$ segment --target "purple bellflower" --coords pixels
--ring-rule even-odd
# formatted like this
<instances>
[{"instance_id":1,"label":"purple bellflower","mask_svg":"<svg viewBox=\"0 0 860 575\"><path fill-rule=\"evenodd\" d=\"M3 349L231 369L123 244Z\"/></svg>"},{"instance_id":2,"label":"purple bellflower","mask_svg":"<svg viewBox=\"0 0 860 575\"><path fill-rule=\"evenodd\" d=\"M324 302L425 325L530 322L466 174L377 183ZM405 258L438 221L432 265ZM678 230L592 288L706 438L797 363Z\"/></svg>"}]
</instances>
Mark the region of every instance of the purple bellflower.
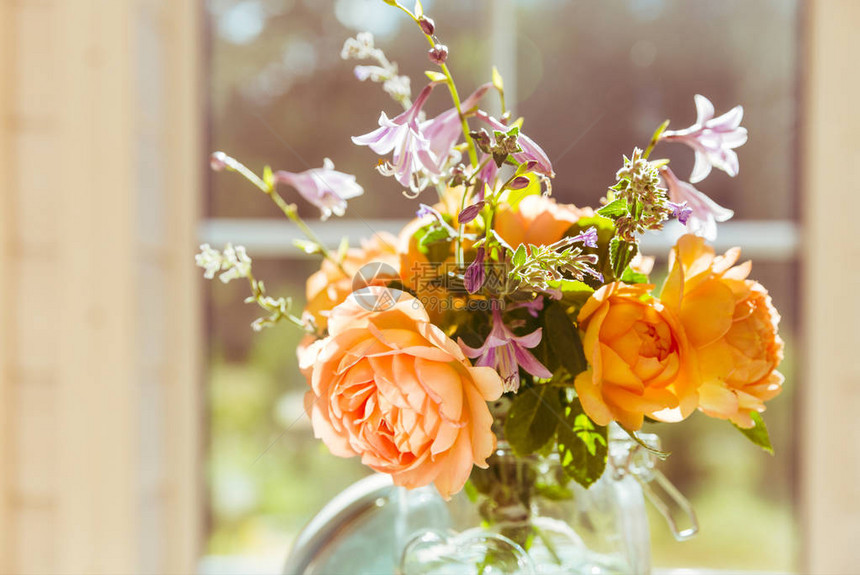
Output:
<instances>
[{"instance_id":1,"label":"purple bellflower","mask_svg":"<svg viewBox=\"0 0 860 575\"><path fill-rule=\"evenodd\" d=\"M454 147L462 135L462 122L456 108L452 107L435 117L420 124L420 131L429 142L429 148L436 160L435 173L442 173L444 165L452 153ZM493 85L488 83L481 86L461 103L461 110L465 113L476 107L480 100Z\"/></svg>"},{"instance_id":2,"label":"purple bellflower","mask_svg":"<svg viewBox=\"0 0 860 575\"><path fill-rule=\"evenodd\" d=\"M695 163L690 179L690 183L697 183L707 177L713 166L733 177L738 174L739 166L737 155L733 150L746 142L748 137L747 130L740 126L743 116L743 108L739 105L719 117L714 118L714 106L706 97L696 94L695 99L697 118L695 124L683 130L663 132L661 140L680 142L690 146L695 152Z\"/></svg>"},{"instance_id":3,"label":"purple bellflower","mask_svg":"<svg viewBox=\"0 0 860 575\"><path fill-rule=\"evenodd\" d=\"M340 216L344 215L347 204L346 200L354 198L363 194L363 188L357 183L354 175L344 173L335 170L333 162L326 157L323 167L311 169L298 173L279 171L274 174L275 182L289 185L296 189L303 198L320 209L322 213L321 219L326 220L333 214Z\"/></svg>"},{"instance_id":4,"label":"purple bellflower","mask_svg":"<svg viewBox=\"0 0 860 575\"><path fill-rule=\"evenodd\" d=\"M458 342L465 355L470 358L478 358L476 365L493 367L503 379L505 392L515 392L519 389L520 381L519 368L522 367L525 371L538 378L547 379L552 378L552 373L528 350L537 346L542 338L542 328L538 328L533 332L524 336L517 336L505 325L500 310L494 306L493 311L493 325L490 333L481 348L471 348L460 339Z\"/></svg>"},{"instance_id":5,"label":"purple bellflower","mask_svg":"<svg viewBox=\"0 0 860 575\"><path fill-rule=\"evenodd\" d=\"M438 174L440 161L431 149L431 143L418 121L420 113L435 84L431 83L424 88L410 108L393 119L389 119L383 111L380 116L379 128L367 134L351 138L356 145L368 146L378 155L383 156L393 151L393 173L400 184L407 188L413 188L419 175L423 172Z\"/></svg>"},{"instance_id":6,"label":"purple bellflower","mask_svg":"<svg viewBox=\"0 0 860 575\"><path fill-rule=\"evenodd\" d=\"M717 237L717 223L726 221L735 215L733 211L719 205L689 183L679 180L669 167L663 167L661 171L661 175L665 181L670 202L676 205L685 205L679 209L678 217L681 222L686 224L691 232L712 241Z\"/></svg>"}]
</instances>

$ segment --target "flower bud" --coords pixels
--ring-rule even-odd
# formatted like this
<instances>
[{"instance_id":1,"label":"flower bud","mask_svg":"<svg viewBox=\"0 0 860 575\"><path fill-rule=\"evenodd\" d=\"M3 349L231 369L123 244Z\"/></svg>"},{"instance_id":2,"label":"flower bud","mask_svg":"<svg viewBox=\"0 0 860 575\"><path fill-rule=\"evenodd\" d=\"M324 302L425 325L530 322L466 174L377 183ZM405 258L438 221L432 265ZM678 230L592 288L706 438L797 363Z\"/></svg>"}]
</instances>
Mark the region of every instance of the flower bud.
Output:
<instances>
[{"instance_id":1,"label":"flower bud","mask_svg":"<svg viewBox=\"0 0 860 575\"><path fill-rule=\"evenodd\" d=\"M441 44L437 44L429 50L428 54L430 61L438 65L441 65L445 63L448 57L448 49L446 45Z\"/></svg>"},{"instance_id":2,"label":"flower bud","mask_svg":"<svg viewBox=\"0 0 860 575\"><path fill-rule=\"evenodd\" d=\"M528 177L522 176L518 176L508 185L508 189L517 190L526 188L531 182Z\"/></svg>"},{"instance_id":3,"label":"flower bud","mask_svg":"<svg viewBox=\"0 0 860 575\"><path fill-rule=\"evenodd\" d=\"M485 205L485 201L481 200L474 204L466 207L459 213L457 219L460 224L465 224L470 222L476 218Z\"/></svg>"},{"instance_id":4,"label":"flower bud","mask_svg":"<svg viewBox=\"0 0 860 575\"><path fill-rule=\"evenodd\" d=\"M210 155L210 166L213 171L222 171L228 167L228 161L229 157L225 153L220 151L216 151Z\"/></svg>"},{"instance_id":5,"label":"flower bud","mask_svg":"<svg viewBox=\"0 0 860 575\"><path fill-rule=\"evenodd\" d=\"M435 25L434 21L430 18L422 15L419 19L418 23L422 30L426 35L431 36L435 33Z\"/></svg>"},{"instance_id":6,"label":"flower bud","mask_svg":"<svg viewBox=\"0 0 860 575\"><path fill-rule=\"evenodd\" d=\"M485 248L482 246L477 249L475 260L468 267L464 275L464 285L469 294L473 294L479 291L485 282L486 276L484 266Z\"/></svg>"}]
</instances>

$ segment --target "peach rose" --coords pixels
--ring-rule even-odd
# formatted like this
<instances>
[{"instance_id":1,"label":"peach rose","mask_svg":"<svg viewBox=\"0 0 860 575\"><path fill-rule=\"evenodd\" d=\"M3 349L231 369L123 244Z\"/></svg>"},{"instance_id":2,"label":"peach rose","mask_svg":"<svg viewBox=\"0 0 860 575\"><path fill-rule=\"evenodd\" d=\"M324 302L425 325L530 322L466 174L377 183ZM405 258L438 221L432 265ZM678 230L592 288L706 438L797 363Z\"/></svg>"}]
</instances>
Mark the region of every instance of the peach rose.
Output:
<instances>
[{"instance_id":1,"label":"peach rose","mask_svg":"<svg viewBox=\"0 0 860 575\"><path fill-rule=\"evenodd\" d=\"M747 277L751 269L750 262L735 266L740 254L739 248L730 249L724 256L715 256L712 248L706 245L703 238L687 235L680 238L670 257L670 273L660 296L667 306L675 310L697 355L703 384L700 389L700 409L709 416L730 420L741 427L752 427L751 411L765 411L764 402L779 394L784 378L776 369L783 358L783 343L777 332L780 317L764 287Z\"/></svg>"},{"instance_id":2,"label":"peach rose","mask_svg":"<svg viewBox=\"0 0 860 575\"><path fill-rule=\"evenodd\" d=\"M361 248L349 248L340 267L328 259L322 261L320 270L309 276L306 285L306 294L307 304L304 312L311 314L320 330L325 330L327 326L327 314L333 308L344 301L353 290L354 275L365 265L376 261L389 265L395 270L399 269L400 259L396 249L398 240L390 234L381 232L362 242Z\"/></svg>"},{"instance_id":3,"label":"peach rose","mask_svg":"<svg viewBox=\"0 0 860 575\"><path fill-rule=\"evenodd\" d=\"M515 209L505 206L501 207L496 214L494 230L514 249L524 243L536 245L551 244L561 239L567 230L581 218L594 215L590 208L581 209L571 205L559 204L552 198L541 195L531 195L524 198Z\"/></svg>"},{"instance_id":4,"label":"peach rose","mask_svg":"<svg viewBox=\"0 0 860 575\"><path fill-rule=\"evenodd\" d=\"M390 474L397 485L413 488L434 483L442 496L447 498L461 489L469 477L473 464L484 468L497 443L491 428L493 420L486 401L498 399L502 392L502 380L492 368L472 367L457 344L431 323L421 303L407 294L378 287L370 287L354 294L333 310L329 318L329 336L313 344L303 358L303 367L310 368L310 390L306 396L306 409L312 421L315 436L321 439L335 455L346 457L359 455L363 463L377 471ZM369 311L361 305L366 296L384 297L393 293L399 296L393 306L382 311Z\"/></svg>"},{"instance_id":5,"label":"peach rose","mask_svg":"<svg viewBox=\"0 0 860 575\"><path fill-rule=\"evenodd\" d=\"M645 415L663 421L679 421L695 410L698 404L696 391L699 383L694 357L678 318L648 293L654 286L644 284L630 285L617 282L602 287L593 294L580 311L578 321L589 369L575 377L575 387L586 413L597 424L606 425L614 420L632 432L641 428Z\"/></svg>"}]
</instances>

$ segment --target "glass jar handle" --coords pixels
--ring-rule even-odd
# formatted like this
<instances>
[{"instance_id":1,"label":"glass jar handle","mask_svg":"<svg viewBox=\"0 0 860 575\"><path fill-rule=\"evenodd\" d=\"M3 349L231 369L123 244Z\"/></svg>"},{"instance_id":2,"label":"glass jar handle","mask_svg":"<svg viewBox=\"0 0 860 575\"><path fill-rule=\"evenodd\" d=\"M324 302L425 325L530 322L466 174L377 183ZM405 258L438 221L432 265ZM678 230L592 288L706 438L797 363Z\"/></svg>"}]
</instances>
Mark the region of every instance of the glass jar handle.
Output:
<instances>
[{"instance_id":1,"label":"glass jar handle","mask_svg":"<svg viewBox=\"0 0 860 575\"><path fill-rule=\"evenodd\" d=\"M667 522L676 540L681 541L688 540L697 534L699 529L696 515L689 501L662 472L656 469L657 458L655 454L660 448L659 437L653 434L638 434L642 444L638 445L630 440L625 441L627 448L619 450L613 458L613 463L617 473L628 473L636 479L645 495ZM617 437L625 433L618 427L612 429L612 433Z\"/></svg>"},{"instance_id":2,"label":"glass jar handle","mask_svg":"<svg viewBox=\"0 0 860 575\"><path fill-rule=\"evenodd\" d=\"M644 494L666 520L676 540L683 541L690 539L698 533L699 528L696 515L689 501L659 470L651 469L647 475L636 473L632 474L640 484Z\"/></svg>"}]
</instances>

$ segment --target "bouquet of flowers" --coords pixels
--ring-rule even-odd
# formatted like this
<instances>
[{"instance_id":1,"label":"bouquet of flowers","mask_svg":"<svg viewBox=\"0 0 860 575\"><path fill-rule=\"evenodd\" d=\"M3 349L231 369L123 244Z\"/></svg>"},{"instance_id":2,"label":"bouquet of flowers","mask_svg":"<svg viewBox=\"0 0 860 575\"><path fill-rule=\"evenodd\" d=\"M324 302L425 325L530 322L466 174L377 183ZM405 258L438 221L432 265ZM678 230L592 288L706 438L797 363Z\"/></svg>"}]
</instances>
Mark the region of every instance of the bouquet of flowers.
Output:
<instances>
[{"instance_id":1,"label":"bouquet of flowers","mask_svg":"<svg viewBox=\"0 0 860 575\"><path fill-rule=\"evenodd\" d=\"M406 13L429 43L427 83L413 100L409 82L366 32L346 41L342 57L362 61L354 68L357 79L377 82L404 110L391 118L382 111L375 129L352 140L377 154L379 174L397 179L408 197L421 199L416 216L397 237L381 232L352 248L344 241L336 250L322 244L278 190L287 185L322 212L322 219L345 214L348 200L364 193L354 176L337 171L331 161L299 174L265 168L260 176L223 152L212 154L212 169L240 173L263 192L308 236L299 246L322 259L320 270L307 279L307 306L297 314L288 299L270 296L252 272L251 260L240 245L219 251L205 245L197 259L207 278L246 279L252 291L248 300L266 313L252 325L258 330L286 321L307 332L298 354L307 383L306 410L316 434L337 457L359 456L364 464L410 489L433 484L445 499L465 488L475 468L483 468L502 441L519 457L556 452L566 478L587 487L600 478L607 463L608 427L614 422L637 442L644 422L680 423L698 409L712 418L728 420L762 448L771 449L761 414L767 401L780 393L783 344L777 332L779 317L764 286L749 278L751 262L738 264L738 248L718 256L706 242L732 214L694 187L715 168L735 177L739 169L735 149L747 140L740 105L718 117L709 99L695 95L698 118L693 126L674 132L662 123L644 148L633 147L594 208L560 204L552 198L553 165L545 152L527 133L527 124L506 110L504 80L494 68L488 81L463 98L447 64L449 53L419 1L411 11L394 0L384 2ZM688 229L668 255L668 277L659 290L648 279L654 259L639 252L640 235L675 218ZM696 163L688 182L677 177L666 160L652 158L658 145L675 142L691 147ZM429 97L450 97L451 108L431 118L422 111ZM489 98L499 98L502 113L496 117L483 109ZM489 491L485 481L471 487Z\"/></svg>"}]
</instances>

